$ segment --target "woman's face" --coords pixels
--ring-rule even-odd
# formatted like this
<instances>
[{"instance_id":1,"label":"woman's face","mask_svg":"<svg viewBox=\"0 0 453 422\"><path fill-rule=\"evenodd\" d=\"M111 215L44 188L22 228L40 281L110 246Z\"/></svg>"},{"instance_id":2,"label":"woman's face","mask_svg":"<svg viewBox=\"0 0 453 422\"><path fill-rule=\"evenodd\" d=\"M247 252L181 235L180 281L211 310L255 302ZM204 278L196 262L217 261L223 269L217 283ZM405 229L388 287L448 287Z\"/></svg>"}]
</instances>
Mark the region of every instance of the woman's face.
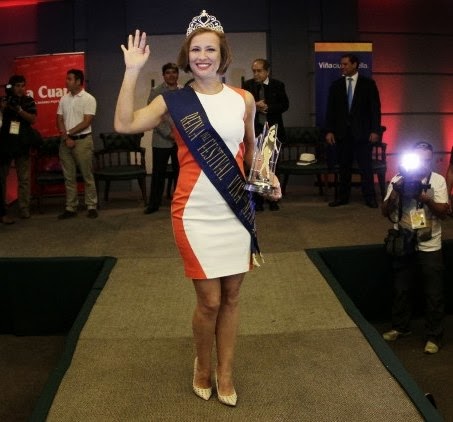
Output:
<instances>
[{"instance_id":1,"label":"woman's face","mask_svg":"<svg viewBox=\"0 0 453 422\"><path fill-rule=\"evenodd\" d=\"M194 36L191 42L189 50L189 64L193 75L201 78L218 77L217 72L219 68L221 59L220 44L218 36L213 32L207 32Z\"/></svg>"}]
</instances>

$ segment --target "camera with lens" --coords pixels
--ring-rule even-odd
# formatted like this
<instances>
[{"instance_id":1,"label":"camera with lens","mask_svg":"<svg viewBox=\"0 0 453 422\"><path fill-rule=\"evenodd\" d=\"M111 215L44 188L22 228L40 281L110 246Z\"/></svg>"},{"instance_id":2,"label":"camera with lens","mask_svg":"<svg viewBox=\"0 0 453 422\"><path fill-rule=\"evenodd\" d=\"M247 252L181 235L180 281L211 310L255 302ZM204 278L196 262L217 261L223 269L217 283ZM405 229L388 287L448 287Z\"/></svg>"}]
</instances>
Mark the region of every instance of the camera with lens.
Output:
<instances>
[{"instance_id":1,"label":"camera with lens","mask_svg":"<svg viewBox=\"0 0 453 422\"><path fill-rule=\"evenodd\" d=\"M422 183L422 181L414 179L406 178L403 175L398 182L393 183L393 188L402 195L409 198L416 198L424 191L428 190L431 186L430 184L426 184Z\"/></svg>"},{"instance_id":2,"label":"camera with lens","mask_svg":"<svg viewBox=\"0 0 453 422\"><path fill-rule=\"evenodd\" d=\"M422 167L419 159L416 154L406 154L403 158L400 168L399 179L395 182L392 183L393 189L406 198L417 198L422 192L431 188L431 184L423 183L422 182L423 175L419 174Z\"/></svg>"},{"instance_id":3,"label":"camera with lens","mask_svg":"<svg viewBox=\"0 0 453 422\"><path fill-rule=\"evenodd\" d=\"M17 108L20 104L20 97L15 95L14 96L13 86L10 84L6 84L5 87L5 96L1 99L5 101L7 105L13 108Z\"/></svg>"}]
</instances>

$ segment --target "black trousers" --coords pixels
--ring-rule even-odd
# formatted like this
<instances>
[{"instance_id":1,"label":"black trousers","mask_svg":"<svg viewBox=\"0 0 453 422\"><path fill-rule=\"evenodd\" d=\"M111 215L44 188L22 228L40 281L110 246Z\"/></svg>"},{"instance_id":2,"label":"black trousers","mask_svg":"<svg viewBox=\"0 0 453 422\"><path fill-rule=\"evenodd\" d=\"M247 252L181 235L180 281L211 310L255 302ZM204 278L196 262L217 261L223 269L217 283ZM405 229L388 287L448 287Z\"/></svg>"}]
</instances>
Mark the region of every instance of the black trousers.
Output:
<instances>
[{"instance_id":1,"label":"black trousers","mask_svg":"<svg viewBox=\"0 0 453 422\"><path fill-rule=\"evenodd\" d=\"M413 304L411 290L414 286L418 273L421 277L425 302L425 334L426 340L430 339L440 341L443 335L443 321L445 313L444 292L444 274L443 255L442 250L431 252L424 252L418 251L414 254L408 257L394 258L392 263L393 271L393 293L392 316L392 325L394 329L402 332L409 331Z\"/></svg>"},{"instance_id":2,"label":"black trousers","mask_svg":"<svg viewBox=\"0 0 453 422\"><path fill-rule=\"evenodd\" d=\"M5 194L3 184L0 180L0 217L2 217L6 215L6 203L5 198L6 192Z\"/></svg>"},{"instance_id":3,"label":"black trousers","mask_svg":"<svg viewBox=\"0 0 453 422\"><path fill-rule=\"evenodd\" d=\"M365 200L375 200L374 178L372 168L372 144L367 141L357 142L352 139L341 139L336 143L337 149L337 158L339 166L339 200L349 201L351 187L352 171L354 160L356 161L361 172L361 184L362 194Z\"/></svg>"},{"instance_id":4,"label":"black trousers","mask_svg":"<svg viewBox=\"0 0 453 422\"><path fill-rule=\"evenodd\" d=\"M179 167L177 155L177 149L176 145L171 148L159 148L153 147L153 158L152 156L153 164L151 186L148 207L158 209L161 204L165 185L168 161L171 156L172 169L175 175L175 180L176 182L179 172Z\"/></svg>"}]
</instances>

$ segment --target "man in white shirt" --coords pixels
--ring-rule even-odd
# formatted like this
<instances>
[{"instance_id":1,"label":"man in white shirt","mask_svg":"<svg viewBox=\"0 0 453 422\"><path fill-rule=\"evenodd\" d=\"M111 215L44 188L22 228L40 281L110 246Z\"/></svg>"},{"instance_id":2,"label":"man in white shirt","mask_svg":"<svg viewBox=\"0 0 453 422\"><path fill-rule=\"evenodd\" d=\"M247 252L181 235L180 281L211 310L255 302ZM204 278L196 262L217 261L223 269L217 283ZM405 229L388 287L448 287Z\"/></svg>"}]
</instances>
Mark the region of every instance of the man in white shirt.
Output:
<instances>
[{"instance_id":1,"label":"man in white shirt","mask_svg":"<svg viewBox=\"0 0 453 422\"><path fill-rule=\"evenodd\" d=\"M94 97L83 89L84 77L83 71L73 68L67 72L66 85L68 93L60 99L57 114L57 126L61 135L61 141L59 154L65 179L66 197L66 204L65 211L57 217L61 219L76 217L78 205L77 176L77 166L83 176L85 187L85 203L88 209L87 218L97 218L97 193L92 169L93 163L93 142L91 125L96 111L96 101Z\"/></svg>"},{"instance_id":2,"label":"man in white shirt","mask_svg":"<svg viewBox=\"0 0 453 422\"><path fill-rule=\"evenodd\" d=\"M393 272L394 292L392 310L392 330L383 334L383 338L388 341L392 341L410 334L411 305L410 296L410 290L419 274L422 278L424 293L426 299L425 328L425 353L432 354L438 352L443 335L444 303L444 271L442 251L441 226L440 220L445 218L449 210L446 182L443 176L431 171L433 148L429 143L419 142L413 146L412 155L419 163L412 168L407 168L392 179L382 206L383 215L394 222L394 228L400 230L406 229L410 233L414 235L414 244L413 251L407 255L394 257L392 263Z\"/></svg>"}]
</instances>

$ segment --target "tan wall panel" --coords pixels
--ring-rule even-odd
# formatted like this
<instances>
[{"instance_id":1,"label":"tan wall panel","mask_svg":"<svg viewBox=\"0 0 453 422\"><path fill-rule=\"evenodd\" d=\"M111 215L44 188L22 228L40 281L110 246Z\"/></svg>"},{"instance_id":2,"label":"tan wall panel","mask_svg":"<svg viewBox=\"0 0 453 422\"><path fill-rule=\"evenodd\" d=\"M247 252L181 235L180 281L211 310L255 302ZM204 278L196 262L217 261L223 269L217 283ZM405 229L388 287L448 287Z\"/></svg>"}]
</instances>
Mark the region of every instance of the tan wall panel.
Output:
<instances>
[{"instance_id":1,"label":"tan wall panel","mask_svg":"<svg viewBox=\"0 0 453 422\"><path fill-rule=\"evenodd\" d=\"M381 32L384 27L386 32L418 32L442 34L452 34L453 9L451 0L432 0L428 2L423 0L358 0L358 28L360 32L365 31Z\"/></svg>"},{"instance_id":2,"label":"tan wall panel","mask_svg":"<svg viewBox=\"0 0 453 422\"><path fill-rule=\"evenodd\" d=\"M409 34L373 34L361 33L360 38L364 41L373 41L373 70L377 72L394 72L453 73L453 63L450 52L453 51L453 36L449 37L444 37L434 36L427 34L423 35Z\"/></svg>"},{"instance_id":3,"label":"tan wall panel","mask_svg":"<svg viewBox=\"0 0 453 422\"><path fill-rule=\"evenodd\" d=\"M404 75L386 74L375 74L374 78L380 91L382 107L382 112L389 113L453 113L453 75L416 75L408 74Z\"/></svg>"}]
</instances>

